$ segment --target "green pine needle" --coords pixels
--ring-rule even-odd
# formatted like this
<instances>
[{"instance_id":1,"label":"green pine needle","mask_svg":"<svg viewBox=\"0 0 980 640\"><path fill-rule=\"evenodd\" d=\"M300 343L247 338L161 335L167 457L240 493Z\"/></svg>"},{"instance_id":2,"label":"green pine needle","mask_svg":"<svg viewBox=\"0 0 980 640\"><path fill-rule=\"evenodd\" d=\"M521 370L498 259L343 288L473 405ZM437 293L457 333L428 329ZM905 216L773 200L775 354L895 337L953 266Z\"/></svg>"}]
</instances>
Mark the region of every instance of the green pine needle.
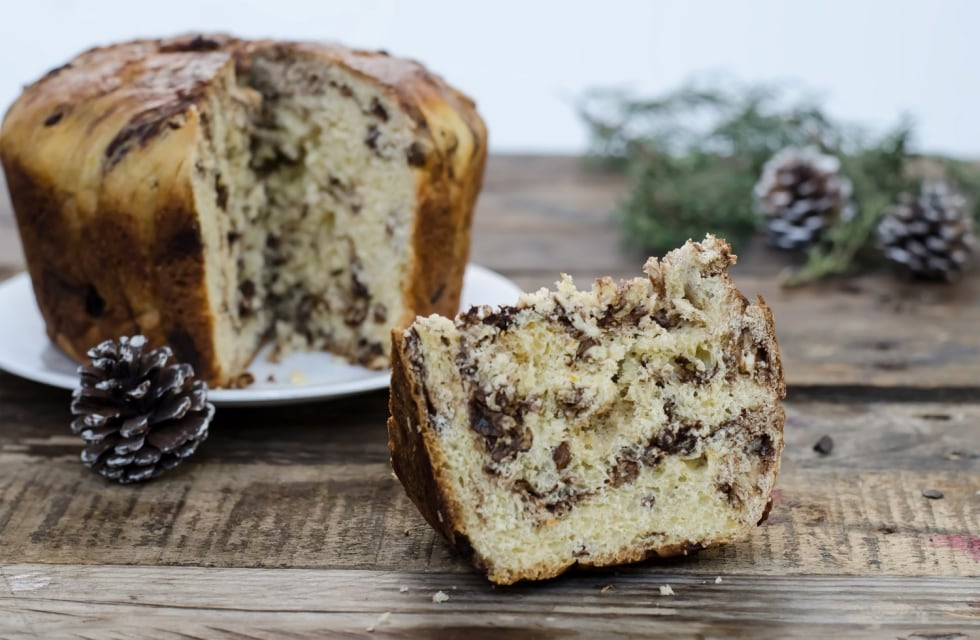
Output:
<instances>
[{"instance_id":1,"label":"green pine needle","mask_svg":"<svg viewBox=\"0 0 980 640\"><path fill-rule=\"evenodd\" d=\"M913 126L905 120L884 136L874 137L862 128L833 121L816 102L776 86L749 86L691 83L657 99L642 99L619 90L597 90L584 95L578 109L591 135L589 160L598 166L627 174L632 190L616 209L626 244L659 255L691 238L700 238L709 232L727 238L737 249L765 224L755 206L753 189L767 160L784 147L816 146L842 160L842 173L852 181L858 214L851 220L837 222L824 235L822 242L808 252L806 264L784 281L791 286L833 275L850 273L875 262L874 231L885 210L904 191L915 191L923 175L909 170L921 160L908 151ZM927 163L969 194L980 194L980 166L944 158ZM975 213L980 220L980 198L975 198Z\"/></svg>"}]
</instances>

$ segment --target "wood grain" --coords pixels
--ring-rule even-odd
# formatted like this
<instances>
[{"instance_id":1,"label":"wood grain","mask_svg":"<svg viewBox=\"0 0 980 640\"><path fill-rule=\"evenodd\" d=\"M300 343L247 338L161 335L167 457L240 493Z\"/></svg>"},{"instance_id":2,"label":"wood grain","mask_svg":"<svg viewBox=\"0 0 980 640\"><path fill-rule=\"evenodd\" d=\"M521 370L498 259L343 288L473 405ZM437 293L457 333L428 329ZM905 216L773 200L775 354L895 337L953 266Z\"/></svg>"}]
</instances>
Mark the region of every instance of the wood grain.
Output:
<instances>
[{"instance_id":1,"label":"wood grain","mask_svg":"<svg viewBox=\"0 0 980 640\"><path fill-rule=\"evenodd\" d=\"M0 569L0 635L6 638L293 638L338 637L455 638L594 638L598 634L631 635L628 630L682 638L727 637L748 633L754 638L821 637L831 633L837 637L930 637L969 638L980 629L980 597L974 580L958 578L786 578L725 574L721 582L668 572L651 575L631 572L496 589L475 576L438 573L285 569L267 570L86 566L14 565ZM450 597L441 604L431 599L438 590ZM658 588L669 584L676 595L662 596Z\"/></svg>"},{"instance_id":2,"label":"wood grain","mask_svg":"<svg viewBox=\"0 0 980 640\"><path fill-rule=\"evenodd\" d=\"M425 524L390 471L385 434L386 396L383 392L308 406L218 411L209 440L191 462L153 483L135 487L118 487L85 470L78 461L79 442L67 432L67 394L0 376L0 424L8 425L0 437L0 537L6 562L29 562L246 567L299 567L462 572L470 571ZM790 403L783 468L770 521L742 543L703 553L698 558L669 564L677 573L738 572L784 575L795 574L928 575L967 576L980 574L980 556L970 551L980 538L980 442L977 438L980 408L974 405ZM811 449L821 435L831 435L837 444L831 456L822 457ZM944 490L945 499L931 502L920 495L926 487Z\"/></svg>"}]
</instances>

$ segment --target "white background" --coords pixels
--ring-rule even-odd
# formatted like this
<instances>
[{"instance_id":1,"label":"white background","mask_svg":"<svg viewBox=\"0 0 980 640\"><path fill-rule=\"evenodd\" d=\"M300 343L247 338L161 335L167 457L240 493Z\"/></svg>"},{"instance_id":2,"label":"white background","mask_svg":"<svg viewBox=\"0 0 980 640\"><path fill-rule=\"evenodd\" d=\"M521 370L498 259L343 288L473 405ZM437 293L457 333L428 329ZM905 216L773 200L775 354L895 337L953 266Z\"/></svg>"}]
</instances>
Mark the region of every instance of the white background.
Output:
<instances>
[{"instance_id":1,"label":"white background","mask_svg":"<svg viewBox=\"0 0 980 640\"><path fill-rule=\"evenodd\" d=\"M980 0L613 0L579 1L487 0L468 3L462 0L226 0L0 0L0 110L5 110L26 83L91 45L140 36L168 35L193 30L219 30L245 36L335 40L417 58L475 98L490 128L493 151L573 152L583 150L587 136L573 108L577 97L589 86L626 86L646 94L668 90L695 74L726 72L743 81L795 80L823 96L832 114L882 128L905 112L917 119L919 149L980 157Z\"/></svg>"}]
</instances>

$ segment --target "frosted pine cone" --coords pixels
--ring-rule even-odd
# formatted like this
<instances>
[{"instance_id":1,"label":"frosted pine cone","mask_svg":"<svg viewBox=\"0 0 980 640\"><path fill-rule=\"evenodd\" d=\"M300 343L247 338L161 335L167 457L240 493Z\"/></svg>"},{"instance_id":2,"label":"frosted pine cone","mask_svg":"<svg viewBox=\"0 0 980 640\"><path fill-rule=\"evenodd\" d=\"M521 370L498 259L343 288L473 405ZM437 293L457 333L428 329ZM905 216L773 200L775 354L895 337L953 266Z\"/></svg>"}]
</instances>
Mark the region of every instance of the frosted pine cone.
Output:
<instances>
[{"instance_id":1,"label":"frosted pine cone","mask_svg":"<svg viewBox=\"0 0 980 640\"><path fill-rule=\"evenodd\" d=\"M972 223L965 198L942 181L923 183L919 197L906 193L901 196L899 202L888 208L877 228L878 244L887 258L905 267L914 276L928 279L951 280L965 267L974 249L975 241L972 230Z\"/></svg>"},{"instance_id":2,"label":"frosted pine cone","mask_svg":"<svg viewBox=\"0 0 980 640\"><path fill-rule=\"evenodd\" d=\"M824 154L813 146L802 149L786 148L774 155L764 166L762 175L754 190L758 208L765 217L771 243L780 249L795 250L806 249L818 240L826 228L839 218L850 219L854 212L851 201L852 187L850 180L840 174L840 162L836 157Z\"/></svg>"},{"instance_id":3,"label":"frosted pine cone","mask_svg":"<svg viewBox=\"0 0 980 640\"><path fill-rule=\"evenodd\" d=\"M194 380L191 365L170 363L172 352L168 346L144 352L147 342L142 335L115 341L105 341L89 351L90 364L79 367L81 385L73 394L71 410L76 417L71 424L72 431L83 438L87 444L81 455L82 462L104 476L122 483L145 481L175 467L195 452L200 443L206 439L214 408L207 400L206 382Z\"/></svg>"}]
</instances>

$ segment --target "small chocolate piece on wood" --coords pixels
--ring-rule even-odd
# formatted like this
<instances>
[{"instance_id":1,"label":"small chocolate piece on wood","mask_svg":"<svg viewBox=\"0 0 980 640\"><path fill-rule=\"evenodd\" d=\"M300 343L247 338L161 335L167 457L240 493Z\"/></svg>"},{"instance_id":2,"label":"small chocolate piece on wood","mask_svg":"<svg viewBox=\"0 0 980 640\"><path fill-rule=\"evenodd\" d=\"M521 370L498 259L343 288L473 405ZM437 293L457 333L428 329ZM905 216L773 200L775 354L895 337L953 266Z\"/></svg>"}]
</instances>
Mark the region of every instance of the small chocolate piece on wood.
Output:
<instances>
[{"instance_id":1,"label":"small chocolate piece on wood","mask_svg":"<svg viewBox=\"0 0 980 640\"><path fill-rule=\"evenodd\" d=\"M834 440L828 435L823 435L814 446L813 450L822 455L826 456L832 453L834 446Z\"/></svg>"}]
</instances>

